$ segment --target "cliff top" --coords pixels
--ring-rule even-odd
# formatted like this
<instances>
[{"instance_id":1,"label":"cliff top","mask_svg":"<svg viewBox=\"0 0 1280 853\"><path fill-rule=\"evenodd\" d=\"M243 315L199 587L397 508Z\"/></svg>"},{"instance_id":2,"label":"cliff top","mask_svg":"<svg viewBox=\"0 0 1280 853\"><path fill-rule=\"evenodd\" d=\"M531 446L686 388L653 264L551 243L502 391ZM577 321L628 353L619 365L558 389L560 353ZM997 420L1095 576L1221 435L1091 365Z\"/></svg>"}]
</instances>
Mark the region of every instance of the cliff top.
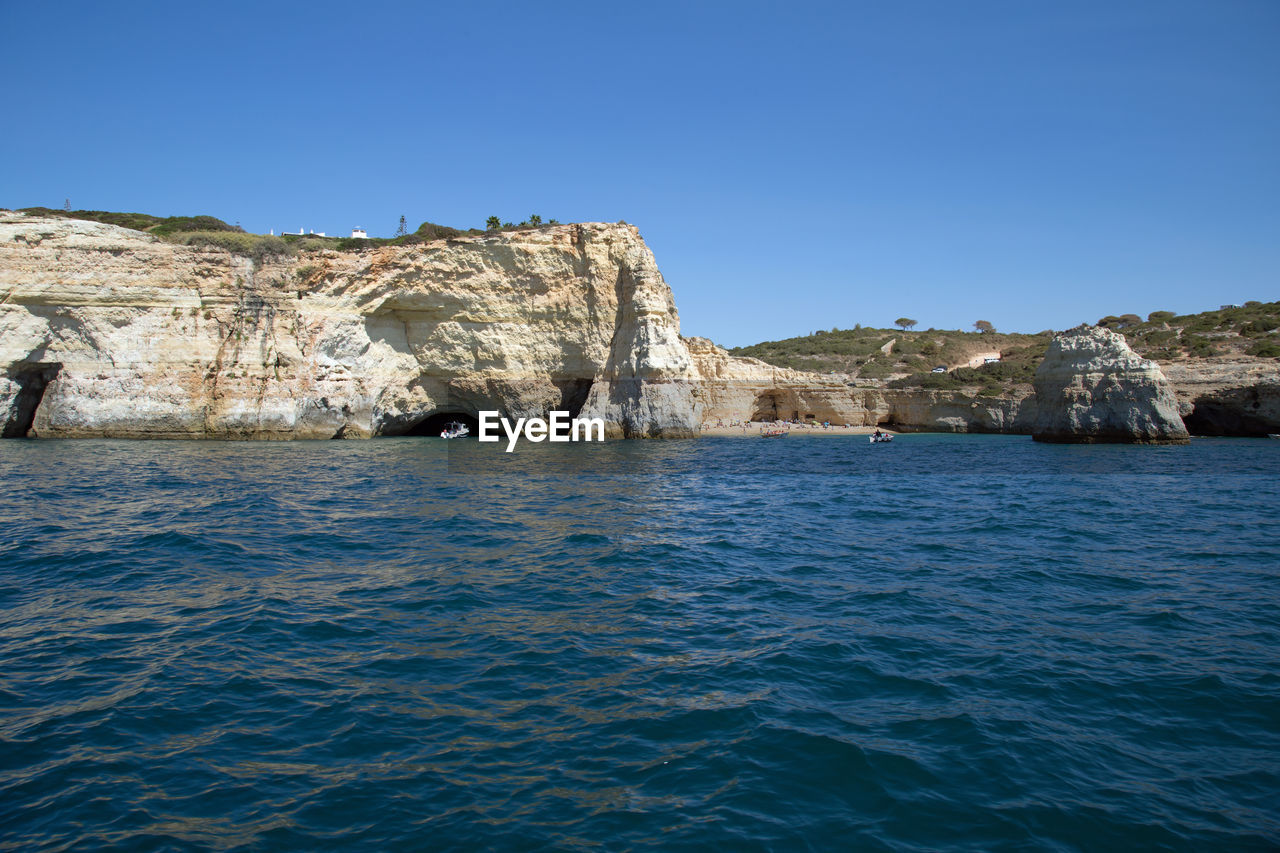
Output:
<instances>
[{"instance_id":1,"label":"cliff top","mask_svg":"<svg viewBox=\"0 0 1280 853\"><path fill-rule=\"evenodd\" d=\"M22 224L41 227L51 237L58 234L64 239L73 239L71 235L103 237L114 232L117 239L129 237L149 238L179 245L220 249L258 261L323 251L358 252L386 247L408 247L448 241L480 241L563 234L574 229L606 230L623 228L638 237L638 228L625 222L611 223L599 222L531 224L527 222L485 230L475 229L462 230L425 222L415 232L400 237L359 239L290 234L274 235L254 234L210 216L157 217L145 214L92 211L60 211L47 208L27 208L14 211L0 208L0 221L11 226Z\"/></svg>"},{"instance_id":2,"label":"cliff top","mask_svg":"<svg viewBox=\"0 0 1280 853\"><path fill-rule=\"evenodd\" d=\"M773 365L824 373L835 372L859 379L888 380L893 387L919 387L943 390L980 386L988 393L998 393L1029 384L1053 337L1052 330L1033 335L929 329L925 331L860 327L838 329L732 349L733 354L761 359ZM1145 321L1135 315L1102 318L1098 326L1120 332L1136 354L1168 366L1188 362L1219 361L1263 366L1280 371L1280 302L1251 302L1183 316L1166 311L1152 312ZM979 355L997 352L1001 361L983 364ZM946 366L946 373L931 373L936 366Z\"/></svg>"}]
</instances>

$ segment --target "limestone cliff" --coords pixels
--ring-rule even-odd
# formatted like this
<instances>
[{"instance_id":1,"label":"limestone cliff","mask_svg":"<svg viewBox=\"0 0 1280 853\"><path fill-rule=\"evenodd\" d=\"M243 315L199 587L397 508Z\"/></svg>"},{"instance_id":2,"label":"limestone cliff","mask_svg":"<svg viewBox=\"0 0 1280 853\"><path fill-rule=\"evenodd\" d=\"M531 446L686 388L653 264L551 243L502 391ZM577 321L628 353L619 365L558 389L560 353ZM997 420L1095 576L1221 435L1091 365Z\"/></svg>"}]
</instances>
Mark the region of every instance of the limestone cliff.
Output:
<instances>
[{"instance_id":1,"label":"limestone cliff","mask_svg":"<svg viewBox=\"0 0 1280 853\"><path fill-rule=\"evenodd\" d=\"M1095 442L1186 443L1189 435L1179 415L1179 408L1173 392L1157 363L1137 357L1121 335L1104 328L1083 325L1055 336L1035 375L1036 417L1032 435L1037 441L1088 443Z\"/></svg>"},{"instance_id":2,"label":"limestone cliff","mask_svg":"<svg viewBox=\"0 0 1280 853\"><path fill-rule=\"evenodd\" d=\"M757 359L732 356L707 339L693 337L685 339L698 379L705 417L712 421L737 419L772 420L796 418L826 420L841 424L876 425L876 401L838 378L778 367Z\"/></svg>"},{"instance_id":3,"label":"limestone cliff","mask_svg":"<svg viewBox=\"0 0 1280 853\"><path fill-rule=\"evenodd\" d=\"M891 428L917 432L995 433L1029 434L1035 419L1035 399L1029 391L1016 390L997 396L991 396L977 392L913 389L887 389L881 393L888 408L889 416L880 423Z\"/></svg>"},{"instance_id":4,"label":"limestone cliff","mask_svg":"<svg viewBox=\"0 0 1280 853\"><path fill-rule=\"evenodd\" d=\"M1280 433L1280 366L1272 359L1215 358L1182 360L1161 365L1177 397L1184 422L1191 434L1207 436L1262 436L1272 433Z\"/></svg>"},{"instance_id":5,"label":"limestone cliff","mask_svg":"<svg viewBox=\"0 0 1280 853\"><path fill-rule=\"evenodd\" d=\"M728 422L734 419L768 420L797 418L860 426L885 426L906 431L1029 433L1034 417L1034 401L1026 391L995 397L960 391L940 391L854 386L845 378L777 367L753 358L734 357L704 338L685 338L700 379L706 418Z\"/></svg>"},{"instance_id":6,"label":"limestone cliff","mask_svg":"<svg viewBox=\"0 0 1280 853\"><path fill-rule=\"evenodd\" d=\"M582 224L348 253L328 251L258 263L225 251L173 245L139 232L97 223L0 213L0 416L5 435L163 437L319 438L401 434L431 430L438 419L490 409L521 417L556 409L605 418L612 436L684 436L698 433L701 404L689 385L698 378L681 338L674 300L639 232L625 224Z\"/></svg>"}]
</instances>

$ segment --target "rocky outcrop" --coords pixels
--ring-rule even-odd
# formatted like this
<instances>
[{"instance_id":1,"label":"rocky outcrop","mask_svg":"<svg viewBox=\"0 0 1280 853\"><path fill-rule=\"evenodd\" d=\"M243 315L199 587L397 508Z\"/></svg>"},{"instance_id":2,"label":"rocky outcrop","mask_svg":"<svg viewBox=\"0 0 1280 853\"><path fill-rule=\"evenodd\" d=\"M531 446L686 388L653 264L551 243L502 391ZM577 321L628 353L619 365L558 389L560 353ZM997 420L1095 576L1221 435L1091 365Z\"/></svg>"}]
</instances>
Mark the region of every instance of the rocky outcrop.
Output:
<instances>
[{"instance_id":1,"label":"rocky outcrop","mask_svg":"<svg viewBox=\"0 0 1280 853\"><path fill-rule=\"evenodd\" d=\"M1177 397L1184 422L1192 435L1211 436L1262 436L1272 433L1280 433L1280 364L1273 359L1247 359L1220 358L1216 359L1191 359L1162 364L1162 368Z\"/></svg>"},{"instance_id":2,"label":"rocky outcrop","mask_svg":"<svg viewBox=\"0 0 1280 853\"><path fill-rule=\"evenodd\" d=\"M710 421L738 419L769 420L795 418L861 426L884 426L899 430L929 432L1029 433L1034 417L1034 400L1027 390L994 397L973 392L855 387L844 377L779 368L757 359L734 357L705 338L685 338L701 383L704 413Z\"/></svg>"},{"instance_id":3,"label":"rocky outcrop","mask_svg":"<svg viewBox=\"0 0 1280 853\"><path fill-rule=\"evenodd\" d=\"M1036 417L1032 435L1037 441L1080 443L1107 442L1147 443L1186 443L1189 435L1179 415L1177 401L1158 364L1134 354L1121 335L1104 328L1085 325L1056 335L1035 375Z\"/></svg>"},{"instance_id":4,"label":"rocky outcrop","mask_svg":"<svg viewBox=\"0 0 1280 853\"><path fill-rule=\"evenodd\" d=\"M878 412L875 393L854 389L842 378L777 367L757 359L732 356L707 339L693 337L684 339L699 380L699 392L705 417L710 421L739 419L764 420L812 419L850 425L875 425Z\"/></svg>"},{"instance_id":5,"label":"rocky outcrop","mask_svg":"<svg viewBox=\"0 0 1280 853\"><path fill-rule=\"evenodd\" d=\"M731 355L704 338L681 338L674 300L648 248L632 226L602 223L561 226L349 253L323 252L259 262L221 250L173 245L142 233L94 222L34 217L0 211L0 435L206 438L348 438L438 432L441 423L491 408L517 418L555 409L605 419L612 437L691 436L704 420L796 418L915 431L1028 433L1037 422L1037 398L1017 391L990 398L978 392L854 387L846 376L790 370ZM1199 359L1166 366L1188 425L1195 434L1259 435L1280 430L1280 369L1267 360L1231 363ZM1115 364L1093 368L1059 366L1060 396L1069 388L1073 417L1065 431L1048 425L1042 435L1143 435L1142 440L1176 440L1176 433L1142 420L1112 424L1111 407L1123 413L1149 367L1133 368L1128 350Z\"/></svg>"},{"instance_id":6,"label":"rocky outcrop","mask_svg":"<svg viewBox=\"0 0 1280 853\"><path fill-rule=\"evenodd\" d=\"M5 435L136 437L343 438L437 430L436 421L492 408L515 418L560 409L585 417L603 417L611 436L684 436L697 434L702 415L691 356L682 341L672 295L636 228L623 224L582 224L348 253L326 252L259 263L221 250L172 245L145 234L103 224L0 212L0 419Z\"/></svg>"},{"instance_id":7,"label":"rocky outcrop","mask_svg":"<svg viewBox=\"0 0 1280 853\"><path fill-rule=\"evenodd\" d=\"M1029 434L1035 420L1035 399L1030 390L1017 390L998 396L990 396L962 391L942 391L923 389L897 389L880 392L888 408L888 418L879 423L892 429L914 432L995 433Z\"/></svg>"}]
</instances>

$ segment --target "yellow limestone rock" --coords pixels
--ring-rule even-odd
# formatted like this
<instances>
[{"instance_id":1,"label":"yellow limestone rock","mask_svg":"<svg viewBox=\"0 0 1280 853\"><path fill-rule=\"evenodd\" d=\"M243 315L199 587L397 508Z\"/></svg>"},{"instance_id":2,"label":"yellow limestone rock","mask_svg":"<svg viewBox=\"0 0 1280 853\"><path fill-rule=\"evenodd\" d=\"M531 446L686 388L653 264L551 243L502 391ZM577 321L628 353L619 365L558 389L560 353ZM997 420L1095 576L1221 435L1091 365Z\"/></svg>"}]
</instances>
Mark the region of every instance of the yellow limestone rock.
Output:
<instances>
[{"instance_id":1,"label":"yellow limestone rock","mask_svg":"<svg viewBox=\"0 0 1280 853\"><path fill-rule=\"evenodd\" d=\"M223 250L168 244L146 234L105 224L0 212L0 416L6 435L140 437L320 438L404 434L435 416L497 410L506 416L544 415L553 408L605 419L610 436L695 436L702 417L692 360L681 339L673 296L634 226L588 223L346 253L324 251L259 263Z\"/></svg>"}]
</instances>

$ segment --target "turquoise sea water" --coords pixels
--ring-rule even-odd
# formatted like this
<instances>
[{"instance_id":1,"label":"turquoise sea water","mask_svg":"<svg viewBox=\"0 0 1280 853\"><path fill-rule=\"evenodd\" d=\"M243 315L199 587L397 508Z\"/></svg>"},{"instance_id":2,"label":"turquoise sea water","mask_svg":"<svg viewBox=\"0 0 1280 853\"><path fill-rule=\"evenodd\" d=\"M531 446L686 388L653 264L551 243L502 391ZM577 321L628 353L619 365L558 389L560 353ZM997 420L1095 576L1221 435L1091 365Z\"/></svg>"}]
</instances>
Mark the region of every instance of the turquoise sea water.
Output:
<instances>
[{"instance_id":1,"label":"turquoise sea water","mask_svg":"<svg viewBox=\"0 0 1280 853\"><path fill-rule=\"evenodd\" d=\"M849 438L721 439L518 448L424 439L313 443L0 441L0 850L950 849L979 850L1276 849L1280 829L1280 441L1199 439L1187 448L1046 446L1021 437L916 435L882 447Z\"/></svg>"}]
</instances>

